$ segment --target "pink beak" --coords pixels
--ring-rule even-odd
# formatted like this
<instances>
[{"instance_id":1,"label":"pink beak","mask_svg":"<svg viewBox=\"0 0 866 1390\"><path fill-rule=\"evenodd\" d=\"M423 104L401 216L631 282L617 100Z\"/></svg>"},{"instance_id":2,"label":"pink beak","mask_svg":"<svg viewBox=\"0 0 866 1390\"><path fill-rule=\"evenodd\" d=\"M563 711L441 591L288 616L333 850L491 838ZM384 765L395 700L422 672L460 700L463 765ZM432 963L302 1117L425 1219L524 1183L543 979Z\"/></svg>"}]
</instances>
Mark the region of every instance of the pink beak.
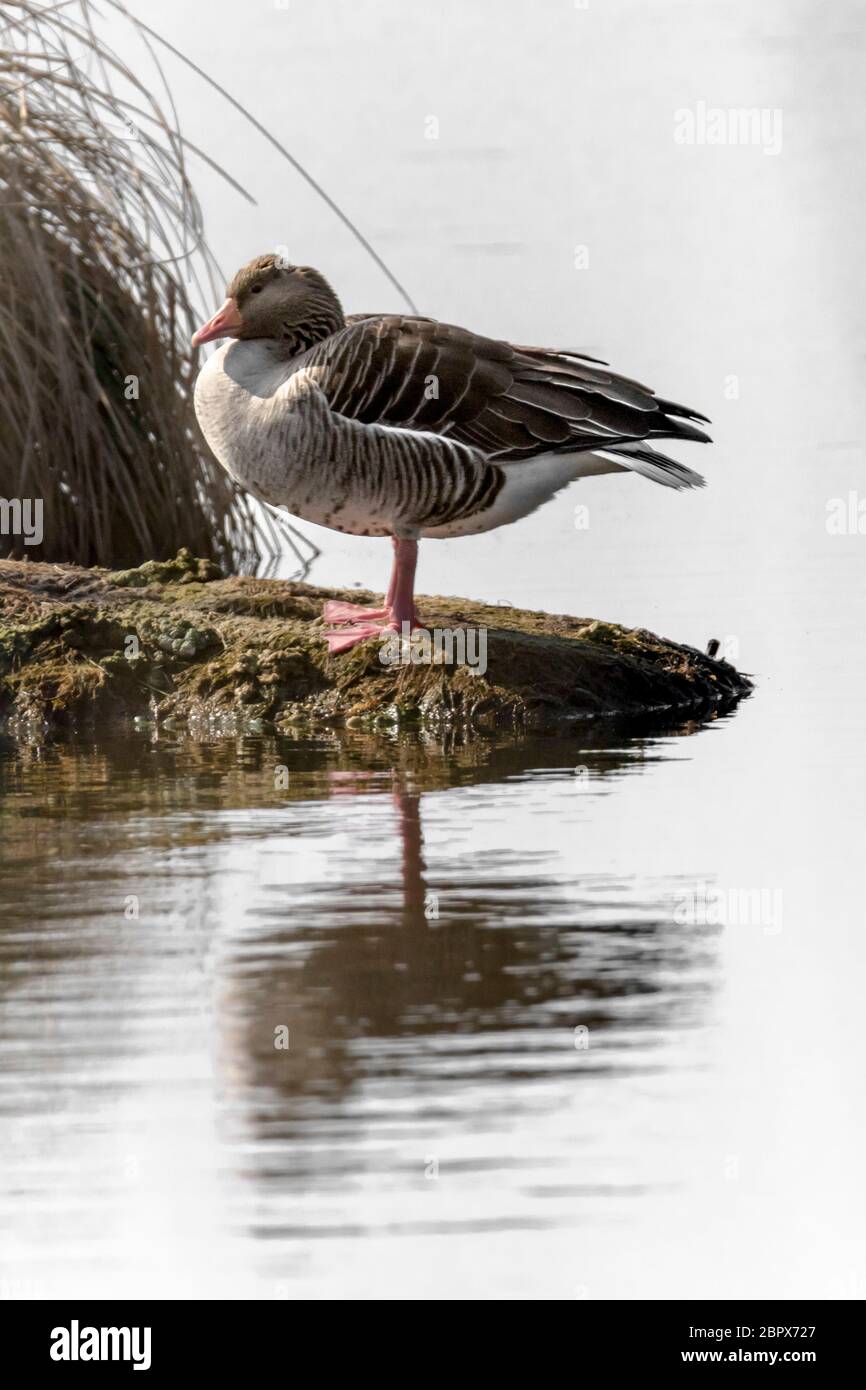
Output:
<instances>
[{"instance_id":1,"label":"pink beak","mask_svg":"<svg viewBox=\"0 0 866 1390\"><path fill-rule=\"evenodd\" d=\"M202 344L223 337L233 337L244 324L234 299L228 298L213 317L199 329L192 337L192 346L197 347Z\"/></svg>"}]
</instances>

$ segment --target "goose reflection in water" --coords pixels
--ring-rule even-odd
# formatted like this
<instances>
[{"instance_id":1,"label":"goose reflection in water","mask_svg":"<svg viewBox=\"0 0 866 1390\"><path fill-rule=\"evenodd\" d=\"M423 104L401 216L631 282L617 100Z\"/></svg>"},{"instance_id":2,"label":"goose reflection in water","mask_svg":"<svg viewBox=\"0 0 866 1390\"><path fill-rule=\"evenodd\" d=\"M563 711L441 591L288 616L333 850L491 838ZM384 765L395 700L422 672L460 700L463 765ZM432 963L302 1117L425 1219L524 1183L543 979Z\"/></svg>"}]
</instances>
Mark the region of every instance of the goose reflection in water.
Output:
<instances>
[{"instance_id":1,"label":"goose reflection in water","mask_svg":"<svg viewBox=\"0 0 866 1390\"><path fill-rule=\"evenodd\" d=\"M664 883L611 873L598 858L600 811L617 805L628 778L643 777L683 744L599 731L579 739L492 740L327 733L303 740L246 736L230 742L146 738L9 749L1 763L4 852L16 871L4 879L0 1034L8 1046L0 1102L18 1120L14 1172L54 1212L54 1240L74 1239L89 1220L101 1233L102 1262L90 1288L119 1287L150 1246L113 1237L105 1200L128 1221L186 1192L178 1231L164 1232L167 1287L190 1253L176 1247L187 1220L207 1229L206 1248L219 1248L220 1230L261 1247L282 1278L298 1243L358 1233L569 1227L578 1205L604 1196L621 1202L673 1180L670 1143L632 1142L644 1111L634 1090L620 1107L617 1090L678 1074L714 987L716 935L675 927ZM131 1187L115 1154L138 1156L139 1188ZM64 1167L51 1160L62 1129ZM275 785L275 767L288 769L288 787Z\"/></svg>"},{"instance_id":2,"label":"goose reflection in water","mask_svg":"<svg viewBox=\"0 0 866 1390\"><path fill-rule=\"evenodd\" d=\"M277 1194L351 1184L370 1158L359 1153L379 1125L391 1135L383 1163L401 1168L420 1135L440 1124L468 1133L509 1124L515 1109L571 1105L592 1082L665 1068L669 1059L652 1055L676 1024L690 1018L708 987L714 946L711 933L685 933L674 925L665 897L647 899L627 881L579 871L580 819L574 821L574 853L566 874L543 847L513 853L513 820L544 787L568 786L561 816L603 794L658 755L651 745L606 746L602 736L580 754L587 787L575 792L573 767L539 767L540 748L488 748L486 765L472 767L462 810L441 781L456 770L412 740L379 755L379 768L335 767L323 773L327 799L305 804L304 823L261 849L265 881L247 902L243 925L226 929L219 950L216 1035L220 1041L224 1134L248 1176ZM501 844L482 851L462 833L473 823L478 789L486 780L500 783ZM253 1223L258 1233L291 1235L297 1228L285 1212ZM574 745L546 743L545 753L575 756Z\"/></svg>"}]
</instances>

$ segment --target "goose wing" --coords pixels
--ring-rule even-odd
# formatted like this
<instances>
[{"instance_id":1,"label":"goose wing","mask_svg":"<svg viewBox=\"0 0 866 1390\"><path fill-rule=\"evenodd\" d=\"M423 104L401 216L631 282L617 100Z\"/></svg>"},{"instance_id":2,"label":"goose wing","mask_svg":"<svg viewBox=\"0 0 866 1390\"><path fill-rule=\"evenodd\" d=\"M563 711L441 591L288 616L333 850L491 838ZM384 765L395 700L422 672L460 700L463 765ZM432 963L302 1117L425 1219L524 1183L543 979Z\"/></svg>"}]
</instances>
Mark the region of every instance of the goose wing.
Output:
<instances>
[{"instance_id":1,"label":"goose wing","mask_svg":"<svg viewBox=\"0 0 866 1390\"><path fill-rule=\"evenodd\" d=\"M316 369L315 376L333 411L361 422L436 433L482 450L489 458L507 462L547 452L604 449L660 437L706 441L709 437L692 422L707 418L690 409L660 398L640 383L614 373L602 362L573 352L510 344L427 318L391 315L356 315L344 328L305 353L302 366Z\"/></svg>"}]
</instances>

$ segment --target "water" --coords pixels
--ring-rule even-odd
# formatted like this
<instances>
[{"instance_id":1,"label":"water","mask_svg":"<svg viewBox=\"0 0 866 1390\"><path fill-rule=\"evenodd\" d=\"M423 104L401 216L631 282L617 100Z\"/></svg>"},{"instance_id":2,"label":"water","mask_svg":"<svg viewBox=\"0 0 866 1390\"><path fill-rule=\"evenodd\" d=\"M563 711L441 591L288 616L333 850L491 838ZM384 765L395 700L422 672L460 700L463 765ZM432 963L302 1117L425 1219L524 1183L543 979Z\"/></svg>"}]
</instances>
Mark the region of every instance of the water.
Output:
<instances>
[{"instance_id":1,"label":"water","mask_svg":"<svg viewBox=\"0 0 866 1390\"><path fill-rule=\"evenodd\" d=\"M759 713L754 701L726 720L649 739L598 730L592 737L476 743L337 735L303 742L259 737L203 742L142 736L4 750L0 1111L4 1122L3 1265L6 1291L136 1296L366 1297L374 1294L589 1297L665 1294L845 1292L858 1273L822 1262L849 1228L855 1165L837 1138L848 1096L837 975L840 945L827 911L817 934L807 875L787 846L779 879L741 872L740 886L780 886L784 907L725 928L693 911L694 894L714 883L715 841L731 811L730 752Z\"/></svg>"},{"instance_id":2,"label":"water","mask_svg":"<svg viewBox=\"0 0 866 1390\"><path fill-rule=\"evenodd\" d=\"M478 8L359 4L251 12L242 45L225 46L228 5L155 3L146 18L233 90L328 183L430 313L521 341L573 343L713 415L715 448L682 455L708 473L709 490L681 497L632 479L599 479L569 491L516 529L469 541L422 545L419 588L631 622L701 646L713 635L757 681L756 695L723 721L641 737L622 729L523 743L369 739L193 741L147 736L3 747L0 1098L3 1249L0 1292L191 1296L861 1297L865 1294L862 1070L864 744L864 536L827 531L828 505L863 487L862 264L855 213L866 197L855 135L864 122L863 15L841 3L817 33L808 7L736 3L502 7L494 30ZM223 119L218 153L260 200L247 210L202 174L211 237L227 270L275 243L330 273L351 310L400 307L345 235L234 117ZM672 113L699 102L783 109L783 150L676 146ZM388 547L305 528L326 549L310 578L382 588ZM215 107L193 80L171 69L189 136L212 150ZM438 143L423 136L429 113L441 119ZM589 268L575 270L575 245L589 246ZM370 98L357 101L358 53Z\"/></svg>"},{"instance_id":3,"label":"water","mask_svg":"<svg viewBox=\"0 0 866 1390\"><path fill-rule=\"evenodd\" d=\"M4 899L3 1113L15 1115L4 1214L14 1275L40 1289L266 1295L394 1291L406 1281L417 1290L537 1291L569 1296L592 1281L586 1242L629 1228L636 1206L681 1192L691 1160L671 1166L670 1137L657 1131L657 1107L699 1089L719 985L719 931L678 927L670 915L683 886L671 871L617 872L605 840L642 780L680 752L676 738L645 742L603 737L445 746L425 738L179 743L132 739L55 747L4 762L12 827L5 840L15 893ZM481 1273L473 1246L513 1251L527 1240L535 1260ZM463 1278L442 1236L459 1237ZM540 1253L565 1241L569 1257ZM52 887L46 863L64 868Z\"/></svg>"}]
</instances>

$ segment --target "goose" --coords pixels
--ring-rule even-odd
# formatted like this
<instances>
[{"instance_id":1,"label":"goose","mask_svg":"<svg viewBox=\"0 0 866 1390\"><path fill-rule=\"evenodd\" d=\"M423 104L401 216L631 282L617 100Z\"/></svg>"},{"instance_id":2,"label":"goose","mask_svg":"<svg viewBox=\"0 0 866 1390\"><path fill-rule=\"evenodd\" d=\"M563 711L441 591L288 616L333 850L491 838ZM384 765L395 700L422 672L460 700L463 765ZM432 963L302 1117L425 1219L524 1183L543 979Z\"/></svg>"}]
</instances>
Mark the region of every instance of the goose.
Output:
<instances>
[{"instance_id":1,"label":"goose","mask_svg":"<svg viewBox=\"0 0 866 1390\"><path fill-rule=\"evenodd\" d=\"M330 601L323 606L329 652L338 653L387 630L405 634L420 624L414 594L419 539L473 536L524 518L575 479L627 471L676 490L704 485L703 477L652 447L655 439L710 442L697 422L709 423L699 412L658 397L650 388L610 370L603 361L572 351L511 344L427 317L371 313L346 316L335 292L320 271L267 254L252 259L231 279L223 306L193 335L192 347L226 338L198 373L194 390L195 412L208 445L232 478L258 500L316 524L354 535L390 537L394 549L390 583L381 608Z\"/></svg>"}]
</instances>

